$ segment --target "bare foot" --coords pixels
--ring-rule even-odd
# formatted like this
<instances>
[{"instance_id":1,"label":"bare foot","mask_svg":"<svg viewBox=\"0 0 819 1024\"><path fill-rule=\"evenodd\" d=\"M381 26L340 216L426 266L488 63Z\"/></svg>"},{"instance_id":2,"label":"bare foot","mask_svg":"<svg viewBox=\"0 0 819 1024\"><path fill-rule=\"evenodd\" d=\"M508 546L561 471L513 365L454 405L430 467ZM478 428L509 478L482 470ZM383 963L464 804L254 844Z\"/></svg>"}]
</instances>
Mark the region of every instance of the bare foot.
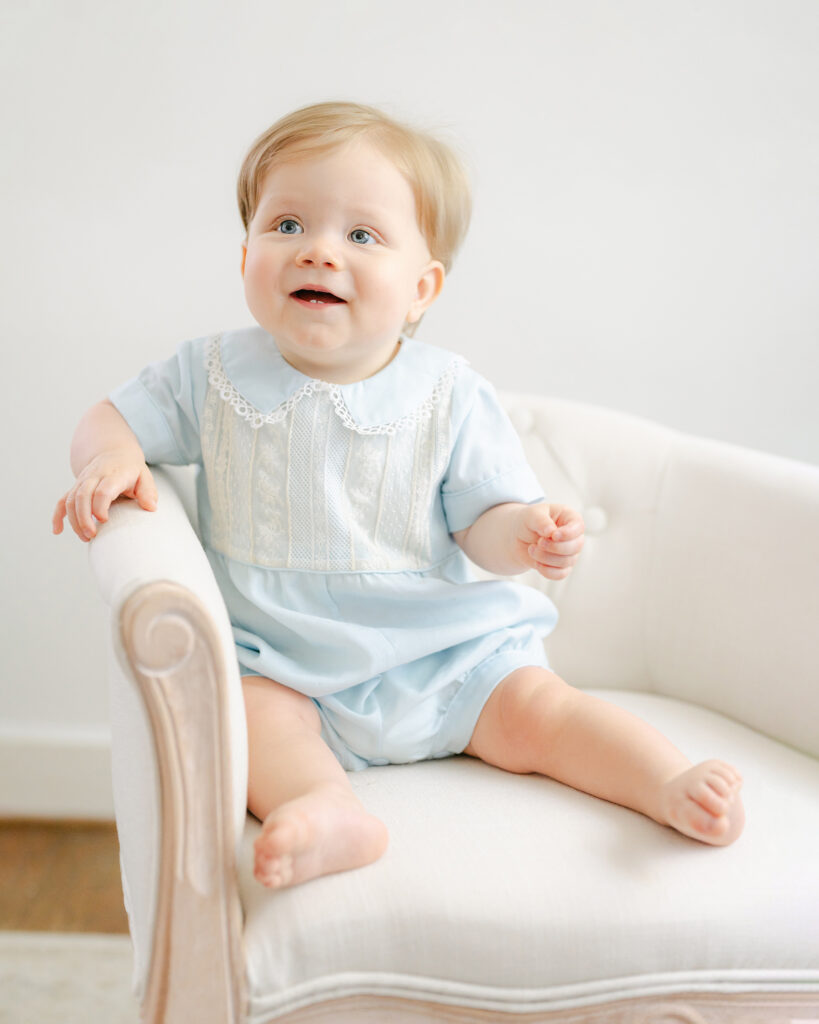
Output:
<instances>
[{"instance_id":1,"label":"bare foot","mask_svg":"<svg viewBox=\"0 0 819 1024\"><path fill-rule=\"evenodd\" d=\"M378 859L386 850L388 839L386 825L365 810L353 793L339 786L329 785L283 804L272 811L264 821L261 834L256 841L254 875L259 882L270 888L281 888L298 884L319 876L364 866Z\"/></svg>"},{"instance_id":2,"label":"bare foot","mask_svg":"<svg viewBox=\"0 0 819 1024\"><path fill-rule=\"evenodd\" d=\"M685 835L711 845L728 845L738 837L744 825L744 812L739 793L742 783L741 775L728 764L718 760L709 760L687 770L666 783L662 796L663 813L667 823Z\"/></svg>"}]
</instances>

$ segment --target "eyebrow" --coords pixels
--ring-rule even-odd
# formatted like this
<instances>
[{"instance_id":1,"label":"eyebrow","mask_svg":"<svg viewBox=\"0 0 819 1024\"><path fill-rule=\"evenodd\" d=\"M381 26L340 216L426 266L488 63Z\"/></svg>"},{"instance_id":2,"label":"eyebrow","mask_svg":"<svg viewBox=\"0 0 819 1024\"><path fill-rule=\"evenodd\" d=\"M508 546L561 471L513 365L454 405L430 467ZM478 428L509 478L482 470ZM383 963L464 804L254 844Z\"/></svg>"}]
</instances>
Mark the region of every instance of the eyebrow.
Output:
<instances>
[{"instance_id":1,"label":"eyebrow","mask_svg":"<svg viewBox=\"0 0 819 1024\"><path fill-rule=\"evenodd\" d=\"M370 205L365 202L351 208L352 220L389 220L393 215L390 207L375 205ZM303 204L304 200L286 193L279 195L274 194L266 198L262 197L259 202L257 210L266 210L270 205L282 210L295 212Z\"/></svg>"}]
</instances>

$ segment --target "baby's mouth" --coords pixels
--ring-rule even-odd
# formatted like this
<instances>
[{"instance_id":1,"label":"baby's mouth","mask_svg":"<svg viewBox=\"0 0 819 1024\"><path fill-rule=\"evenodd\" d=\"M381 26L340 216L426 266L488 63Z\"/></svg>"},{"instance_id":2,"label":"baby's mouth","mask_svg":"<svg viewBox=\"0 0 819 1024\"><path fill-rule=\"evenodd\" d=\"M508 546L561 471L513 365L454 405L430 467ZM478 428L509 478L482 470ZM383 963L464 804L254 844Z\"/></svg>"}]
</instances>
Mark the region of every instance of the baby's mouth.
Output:
<instances>
[{"instance_id":1,"label":"baby's mouth","mask_svg":"<svg viewBox=\"0 0 819 1024\"><path fill-rule=\"evenodd\" d=\"M315 305L334 304L344 303L346 301L330 292L307 289L300 289L291 293L292 297L302 302Z\"/></svg>"}]
</instances>

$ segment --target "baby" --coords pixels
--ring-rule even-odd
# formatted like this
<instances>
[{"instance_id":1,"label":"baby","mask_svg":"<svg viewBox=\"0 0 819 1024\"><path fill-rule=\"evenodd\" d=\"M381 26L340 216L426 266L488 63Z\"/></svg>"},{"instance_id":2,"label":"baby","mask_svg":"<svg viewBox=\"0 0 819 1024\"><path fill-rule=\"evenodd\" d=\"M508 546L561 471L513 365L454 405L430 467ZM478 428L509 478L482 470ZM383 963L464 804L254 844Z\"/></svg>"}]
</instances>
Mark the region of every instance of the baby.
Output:
<instances>
[{"instance_id":1,"label":"baby","mask_svg":"<svg viewBox=\"0 0 819 1024\"><path fill-rule=\"evenodd\" d=\"M115 498L126 496L152 511L157 499L149 463L197 464L202 539L231 616L247 712L249 743L248 809L264 823L255 848L255 876L266 886L281 887L374 862L387 848L387 828L353 794L347 771L465 753L513 773L538 773L642 813L706 844L727 845L742 832L741 776L723 761L693 765L656 730L628 713L567 685L547 667L542 640L555 624L556 611L544 594L506 579L475 581L467 560L505 578L532 568L551 581L567 577L583 548L584 521L575 510L546 501L492 388L457 355L413 339L414 328L439 294L468 222L471 201L463 169L447 146L370 108L342 102L304 108L280 120L254 143L239 174L239 204L246 231L241 263L246 300L257 326L186 343L166 362L154 364L85 413L72 440L71 461L77 480L56 506L53 529L60 534L65 516L80 539L92 540Z\"/></svg>"}]
</instances>

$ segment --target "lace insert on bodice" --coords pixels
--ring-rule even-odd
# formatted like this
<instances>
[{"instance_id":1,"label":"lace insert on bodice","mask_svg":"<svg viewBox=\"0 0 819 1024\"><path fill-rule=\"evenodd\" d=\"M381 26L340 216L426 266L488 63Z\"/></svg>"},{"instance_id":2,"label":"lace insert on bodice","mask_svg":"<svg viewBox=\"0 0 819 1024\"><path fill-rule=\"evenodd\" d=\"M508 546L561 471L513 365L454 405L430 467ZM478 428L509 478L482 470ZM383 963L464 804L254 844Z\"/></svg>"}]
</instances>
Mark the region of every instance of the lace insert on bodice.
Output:
<instances>
[{"instance_id":1,"label":"lace insert on bodice","mask_svg":"<svg viewBox=\"0 0 819 1024\"><path fill-rule=\"evenodd\" d=\"M451 399L454 380L463 361L456 359L446 368L428 395L412 413L389 423L363 427L354 422L339 385L310 380L278 407L265 415L246 401L223 371L217 337L207 347L208 388L202 419L202 447L212 514L209 541L211 546L234 559L266 567L326 571L395 571L425 569L443 559L452 549L439 498L440 482L449 460Z\"/></svg>"}]
</instances>

